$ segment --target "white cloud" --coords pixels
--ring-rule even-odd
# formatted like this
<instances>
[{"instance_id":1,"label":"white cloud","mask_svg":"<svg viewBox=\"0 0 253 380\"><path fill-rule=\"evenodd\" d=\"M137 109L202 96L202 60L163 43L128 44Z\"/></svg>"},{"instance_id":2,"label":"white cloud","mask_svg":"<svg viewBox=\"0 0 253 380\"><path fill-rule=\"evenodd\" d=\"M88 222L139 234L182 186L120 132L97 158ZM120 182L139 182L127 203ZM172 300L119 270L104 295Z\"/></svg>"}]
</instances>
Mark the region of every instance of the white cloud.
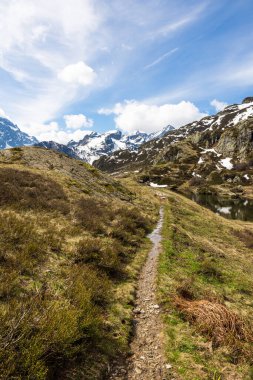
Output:
<instances>
[{"instance_id":1,"label":"white cloud","mask_svg":"<svg viewBox=\"0 0 253 380\"><path fill-rule=\"evenodd\" d=\"M40 141L55 141L59 143L66 144L71 140L78 141L84 137L87 133L88 134L92 132L89 130L84 130L80 128L73 131L73 129L64 130L60 127L58 123L54 121L50 122L51 123L43 124L35 123L31 125L24 125L20 128L24 131L36 137Z\"/></svg>"},{"instance_id":2,"label":"white cloud","mask_svg":"<svg viewBox=\"0 0 253 380\"><path fill-rule=\"evenodd\" d=\"M220 101L216 100L218 99L213 99L210 103L215 109L218 112L222 111L228 104L224 102Z\"/></svg>"},{"instance_id":3,"label":"white cloud","mask_svg":"<svg viewBox=\"0 0 253 380\"><path fill-rule=\"evenodd\" d=\"M92 128L93 124L94 124L93 120L86 117L85 115L81 114L73 115L73 114L71 115L65 115L64 118L66 125L69 128L75 130L82 128Z\"/></svg>"},{"instance_id":4,"label":"white cloud","mask_svg":"<svg viewBox=\"0 0 253 380\"><path fill-rule=\"evenodd\" d=\"M89 85L93 83L96 77L96 74L94 70L81 60L79 63L73 64L68 65L61 70L58 74L58 78L65 82L72 84L80 85L85 86Z\"/></svg>"},{"instance_id":5,"label":"white cloud","mask_svg":"<svg viewBox=\"0 0 253 380\"><path fill-rule=\"evenodd\" d=\"M104 13L102 9L98 12L96 6L92 0L53 0L44 0L43 4L33 0L0 0L0 75L8 75L11 79L6 86L0 86L0 97L4 97L3 107L7 109L12 119L21 125L36 123L44 124L48 120L58 117L64 106L68 105L78 98L79 100L87 96L91 90L84 85L92 83L95 76L94 70L85 64L86 60L94 60L93 53L96 46L100 47L100 43L93 44L94 37L101 38L101 45L106 43L101 36L99 27L103 23ZM57 74L62 71L65 79L76 84L66 86L66 82L59 80ZM75 72L63 71L73 62L78 64Z\"/></svg>"},{"instance_id":6,"label":"white cloud","mask_svg":"<svg viewBox=\"0 0 253 380\"><path fill-rule=\"evenodd\" d=\"M49 140L55 141L62 144L66 144L71 140L78 141L82 139L85 135L91 133L91 131L78 129L79 130L71 131L66 131L62 130L50 131L44 132L37 136L38 140L41 141L51 141Z\"/></svg>"},{"instance_id":7,"label":"white cloud","mask_svg":"<svg viewBox=\"0 0 253 380\"><path fill-rule=\"evenodd\" d=\"M200 110L192 103L188 101L182 101L177 104L152 105L139 102L135 100L131 100L123 103L117 103L111 110L102 108L97 113L108 115L111 114L116 114L115 120L116 126L124 131L131 132L137 130L148 132L152 132L160 130L164 127L169 124L175 127L179 127L195 120L198 120L207 115L200 112Z\"/></svg>"},{"instance_id":8,"label":"white cloud","mask_svg":"<svg viewBox=\"0 0 253 380\"><path fill-rule=\"evenodd\" d=\"M140 68L144 66L142 59L150 48L150 40L161 39L187 27L201 16L202 12L201 7L186 4L183 8L171 2L168 13L168 3L157 7L155 1L149 1L144 5L139 1L131 1L121 2L114 0L107 2L103 0L45 0L41 2L37 0L0 0L0 75L7 76L8 80L3 82L0 88L0 96L3 100L1 106L6 109L11 118L20 125L38 123L43 124L50 120L58 119L65 113L64 108L70 108L75 101L79 102L88 97L92 92L120 83L119 79L125 76L133 67L136 58ZM117 23L112 22L116 13Z\"/></svg>"}]
</instances>

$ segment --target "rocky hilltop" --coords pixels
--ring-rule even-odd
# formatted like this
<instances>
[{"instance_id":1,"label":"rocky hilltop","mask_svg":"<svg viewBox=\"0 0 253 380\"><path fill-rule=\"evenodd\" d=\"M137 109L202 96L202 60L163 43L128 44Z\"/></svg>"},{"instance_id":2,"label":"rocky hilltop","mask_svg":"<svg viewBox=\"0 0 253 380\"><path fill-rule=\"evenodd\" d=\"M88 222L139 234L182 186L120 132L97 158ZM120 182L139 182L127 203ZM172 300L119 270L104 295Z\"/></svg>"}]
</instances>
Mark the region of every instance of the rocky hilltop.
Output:
<instances>
[{"instance_id":1,"label":"rocky hilltop","mask_svg":"<svg viewBox=\"0 0 253 380\"><path fill-rule=\"evenodd\" d=\"M229 188L238 185L251 185L253 180L253 97L248 97L240 104L231 105L215 115L205 117L199 121L188 124L176 130L169 131L165 136L150 141L142 145L138 152L120 151L115 153L109 157L101 157L94 165L105 171L114 172L138 171L140 180L146 182L154 182L176 188L188 185L204 190L211 185L227 184Z\"/></svg>"}]
</instances>

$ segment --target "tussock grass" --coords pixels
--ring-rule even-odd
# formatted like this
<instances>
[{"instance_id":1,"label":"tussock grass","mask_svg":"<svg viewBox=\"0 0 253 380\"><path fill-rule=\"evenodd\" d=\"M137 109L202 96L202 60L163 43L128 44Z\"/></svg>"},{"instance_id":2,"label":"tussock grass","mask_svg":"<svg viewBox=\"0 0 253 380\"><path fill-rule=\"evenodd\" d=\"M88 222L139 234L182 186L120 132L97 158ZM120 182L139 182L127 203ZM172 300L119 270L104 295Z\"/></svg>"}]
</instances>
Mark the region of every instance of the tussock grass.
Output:
<instances>
[{"instance_id":1,"label":"tussock grass","mask_svg":"<svg viewBox=\"0 0 253 380\"><path fill-rule=\"evenodd\" d=\"M175 297L173 302L176 308L180 310L189 322L197 326L198 330L212 340L212 347L214 348L223 345L227 345L233 348L235 347L240 348L240 353L243 359L252 362L252 349L248 351L247 343L253 343L253 331L252 326L241 317L229 309L223 304L206 300L188 300L181 297Z\"/></svg>"}]
</instances>

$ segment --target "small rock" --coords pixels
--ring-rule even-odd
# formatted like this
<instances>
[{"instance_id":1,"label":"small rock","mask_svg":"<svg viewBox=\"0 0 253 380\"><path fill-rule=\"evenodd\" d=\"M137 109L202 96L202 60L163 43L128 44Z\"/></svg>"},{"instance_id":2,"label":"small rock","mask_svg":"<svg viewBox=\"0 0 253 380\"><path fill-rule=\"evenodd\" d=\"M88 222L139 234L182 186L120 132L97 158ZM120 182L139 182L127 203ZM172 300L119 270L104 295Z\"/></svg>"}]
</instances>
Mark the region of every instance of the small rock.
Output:
<instances>
[{"instance_id":1,"label":"small rock","mask_svg":"<svg viewBox=\"0 0 253 380\"><path fill-rule=\"evenodd\" d=\"M154 305L153 306L154 309L159 309L161 307L157 304L156 304Z\"/></svg>"},{"instance_id":2,"label":"small rock","mask_svg":"<svg viewBox=\"0 0 253 380\"><path fill-rule=\"evenodd\" d=\"M172 365L171 364L167 364L165 365L166 369L171 369L172 367Z\"/></svg>"}]
</instances>

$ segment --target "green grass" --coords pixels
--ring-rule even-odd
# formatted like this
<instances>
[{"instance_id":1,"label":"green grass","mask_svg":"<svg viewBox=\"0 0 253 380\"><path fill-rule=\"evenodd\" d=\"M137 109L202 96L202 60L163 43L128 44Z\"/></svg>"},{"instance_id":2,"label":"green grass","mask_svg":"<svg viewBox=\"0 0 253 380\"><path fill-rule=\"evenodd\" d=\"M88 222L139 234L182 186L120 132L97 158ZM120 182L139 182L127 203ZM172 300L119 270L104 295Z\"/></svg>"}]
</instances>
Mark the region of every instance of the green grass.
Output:
<instances>
[{"instance_id":1,"label":"green grass","mask_svg":"<svg viewBox=\"0 0 253 380\"><path fill-rule=\"evenodd\" d=\"M166 349L168 360L173 366L180 379L188 380L205 379L252 379L253 333L252 309L253 305L253 284L251 270L253 262L252 252L243 238L242 230L248 229L247 236L251 236L253 228L252 224L243 222L226 220L205 209L182 196L166 192L168 196L165 209L165 221L163 229L163 252L160 258L159 271L159 295L163 308L166 333ZM205 302L214 307L214 314L222 304L232 317L238 318L239 323L249 327L247 338L226 337L225 333L217 344L216 330L210 331L187 313L187 307L195 307L199 302Z\"/></svg>"}]
</instances>

